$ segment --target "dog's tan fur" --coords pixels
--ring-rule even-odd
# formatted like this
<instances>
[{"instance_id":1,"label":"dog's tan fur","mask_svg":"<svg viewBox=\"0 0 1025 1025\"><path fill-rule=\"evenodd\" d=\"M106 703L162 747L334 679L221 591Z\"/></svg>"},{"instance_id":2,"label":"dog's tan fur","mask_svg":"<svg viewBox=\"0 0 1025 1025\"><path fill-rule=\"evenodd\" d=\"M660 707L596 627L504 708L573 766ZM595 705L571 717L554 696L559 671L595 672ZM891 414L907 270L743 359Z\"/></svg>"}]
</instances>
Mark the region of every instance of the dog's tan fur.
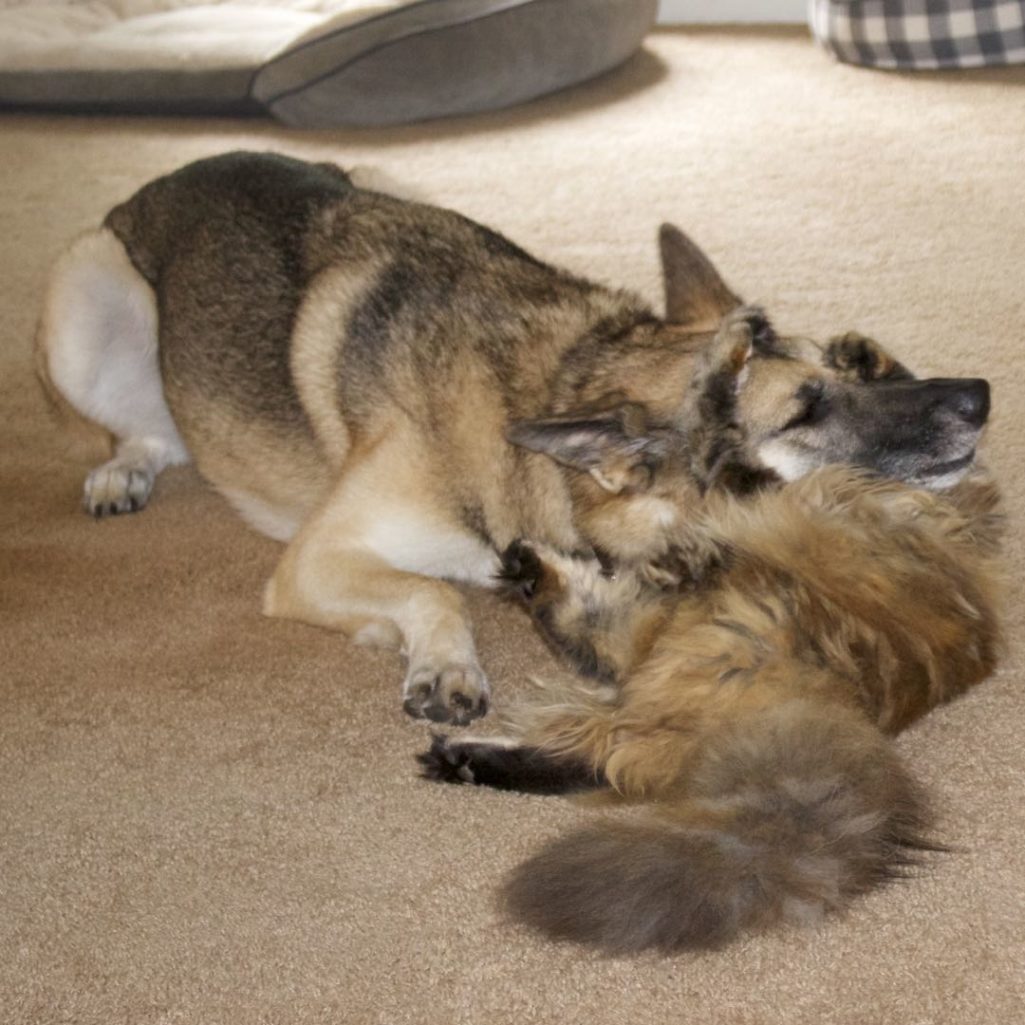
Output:
<instances>
[{"instance_id":1,"label":"dog's tan fur","mask_svg":"<svg viewBox=\"0 0 1025 1025\"><path fill-rule=\"evenodd\" d=\"M695 357L738 301L697 247L673 228L661 232L667 317L659 318L637 297L588 282L536 260L497 234L454 213L359 187L339 168L266 154L234 153L194 163L149 184L109 212L101 228L76 241L53 269L40 333L38 367L51 392L115 438L115 455L86 478L85 506L97 516L140 509L163 467L191 459L254 527L289 544L265 591L265 612L347 632L358 640L401 647L409 661L403 696L410 715L463 723L487 710L489 693L459 592L444 578L491 585L499 552L519 536L571 551L601 550L624 564L654 559L700 492L702 467L677 455L691 443L685 411ZM746 391L784 409L797 403L785 358L751 363L762 384ZM860 421L812 453L783 446L782 470L829 459L832 447L866 428ZM916 467L935 458L921 437L909 445ZM932 435L961 450L949 422ZM842 373L822 365L818 371L840 388Z\"/></svg>"}]
</instances>

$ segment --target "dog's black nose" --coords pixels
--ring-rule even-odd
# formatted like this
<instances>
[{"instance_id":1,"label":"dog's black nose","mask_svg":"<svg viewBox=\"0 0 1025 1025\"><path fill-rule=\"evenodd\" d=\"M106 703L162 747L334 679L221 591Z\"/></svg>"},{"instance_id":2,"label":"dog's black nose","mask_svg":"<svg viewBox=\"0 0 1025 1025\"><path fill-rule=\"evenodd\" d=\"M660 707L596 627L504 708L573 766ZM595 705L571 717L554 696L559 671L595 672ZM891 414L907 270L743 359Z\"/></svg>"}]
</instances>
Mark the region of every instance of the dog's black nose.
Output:
<instances>
[{"instance_id":1,"label":"dog's black nose","mask_svg":"<svg viewBox=\"0 0 1025 1025\"><path fill-rule=\"evenodd\" d=\"M990 409L990 387L985 379L970 379L956 382L957 386L952 392L947 403L948 407L971 426L980 427L987 422Z\"/></svg>"}]
</instances>

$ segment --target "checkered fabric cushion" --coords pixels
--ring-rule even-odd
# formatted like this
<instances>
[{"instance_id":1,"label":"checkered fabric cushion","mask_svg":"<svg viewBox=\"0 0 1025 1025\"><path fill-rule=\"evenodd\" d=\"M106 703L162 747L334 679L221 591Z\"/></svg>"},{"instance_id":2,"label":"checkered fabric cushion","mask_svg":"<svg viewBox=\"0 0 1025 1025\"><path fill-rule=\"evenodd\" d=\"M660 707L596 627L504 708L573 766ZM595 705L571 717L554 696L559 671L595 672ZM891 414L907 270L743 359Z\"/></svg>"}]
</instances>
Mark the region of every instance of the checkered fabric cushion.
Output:
<instances>
[{"instance_id":1,"label":"checkered fabric cushion","mask_svg":"<svg viewBox=\"0 0 1025 1025\"><path fill-rule=\"evenodd\" d=\"M964 68L1025 62L1025 0L810 0L809 20L814 35L837 59L850 63L889 69L919 69Z\"/></svg>"}]
</instances>

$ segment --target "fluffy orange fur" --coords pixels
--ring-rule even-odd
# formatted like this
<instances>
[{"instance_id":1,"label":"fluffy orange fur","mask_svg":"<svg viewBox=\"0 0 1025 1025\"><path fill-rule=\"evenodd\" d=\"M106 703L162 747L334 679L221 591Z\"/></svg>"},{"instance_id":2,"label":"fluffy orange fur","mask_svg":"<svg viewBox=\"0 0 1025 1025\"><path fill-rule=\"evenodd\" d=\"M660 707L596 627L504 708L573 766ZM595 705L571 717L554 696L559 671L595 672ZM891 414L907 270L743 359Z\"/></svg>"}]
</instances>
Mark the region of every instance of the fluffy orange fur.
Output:
<instances>
[{"instance_id":1,"label":"fluffy orange fur","mask_svg":"<svg viewBox=\"0 0 1025 1025\"><path fill-rule=\"evenodd\" d=\"M555 937L571 938L616 951L715 945L750 927L814 918L899 871L927 841L925 801L885 737L984 678L994 668L998 643L996 558L1000 525L997 490L980 472L937 494L832 468L749 499L712 494L678 541L677 589L670 593L642 571L609 573L590 561L539 549L540 573L530 599L531 612L556 646L604 669L619 685L600 691L582 684L562 693L549 692L512 712L523 747L565 764L585 765L622 799L648 809L642 820L611 818L554 843L516 870L504 893L513 915Z\"/></svg>"}]
</instances>

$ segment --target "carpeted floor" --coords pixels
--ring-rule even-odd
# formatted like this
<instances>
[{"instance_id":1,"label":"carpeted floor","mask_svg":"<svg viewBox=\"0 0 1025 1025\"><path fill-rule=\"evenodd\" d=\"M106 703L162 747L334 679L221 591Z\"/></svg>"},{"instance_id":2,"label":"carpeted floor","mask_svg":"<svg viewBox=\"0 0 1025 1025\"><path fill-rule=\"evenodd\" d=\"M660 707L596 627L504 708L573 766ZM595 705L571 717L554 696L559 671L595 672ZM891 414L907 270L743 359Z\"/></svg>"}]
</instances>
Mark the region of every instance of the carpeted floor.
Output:
<instances>
[{"instance_id":1,"label":"carpeted floor","mask_svg":"<svg viewBox=\"0 0 1025 1025\"><path fill-rule=\"evenodd\" d=\"M16 116L0 117L0 529L0 1019L11 1025L290 1023L477 1025L648 1023L860 1025L1004 1025L1025 1020L1025 714L1022 699L1023 325L1025 321L1025 70L905 77L836 67L799 31L660 31L630 65L600 82L499 116L382 132L295 134L266 123ZM872 896L816 931L756 937L718 954L614 961L543 943L497 920L491 901L494 881L541 841L587 812L567 802L431 786L416 779L413 758L428 734L400 713L398 659L315 629L260 618L258 593L280 549L248 531L188 468L166 474L144 515L92 523L77 507L90 453L67 448L48 420L30 373L30 339L46 269L64 243L148 179L193 158L243 146L378 167L504 232L544 257L659 298L654 236L661 219L677 220L712 253L737 291L768 306L782 328L821 336L854 325L888 342L924 373L986 375L995 387L989 458L1004 482L1010 510L1008 652L996 677L901 738L900 747L937 800L943 838L955 848L920 877ZM518 612L483 594L472 599L481 652L500 697L554 666Z\"/></svg>"}]
</instances>

